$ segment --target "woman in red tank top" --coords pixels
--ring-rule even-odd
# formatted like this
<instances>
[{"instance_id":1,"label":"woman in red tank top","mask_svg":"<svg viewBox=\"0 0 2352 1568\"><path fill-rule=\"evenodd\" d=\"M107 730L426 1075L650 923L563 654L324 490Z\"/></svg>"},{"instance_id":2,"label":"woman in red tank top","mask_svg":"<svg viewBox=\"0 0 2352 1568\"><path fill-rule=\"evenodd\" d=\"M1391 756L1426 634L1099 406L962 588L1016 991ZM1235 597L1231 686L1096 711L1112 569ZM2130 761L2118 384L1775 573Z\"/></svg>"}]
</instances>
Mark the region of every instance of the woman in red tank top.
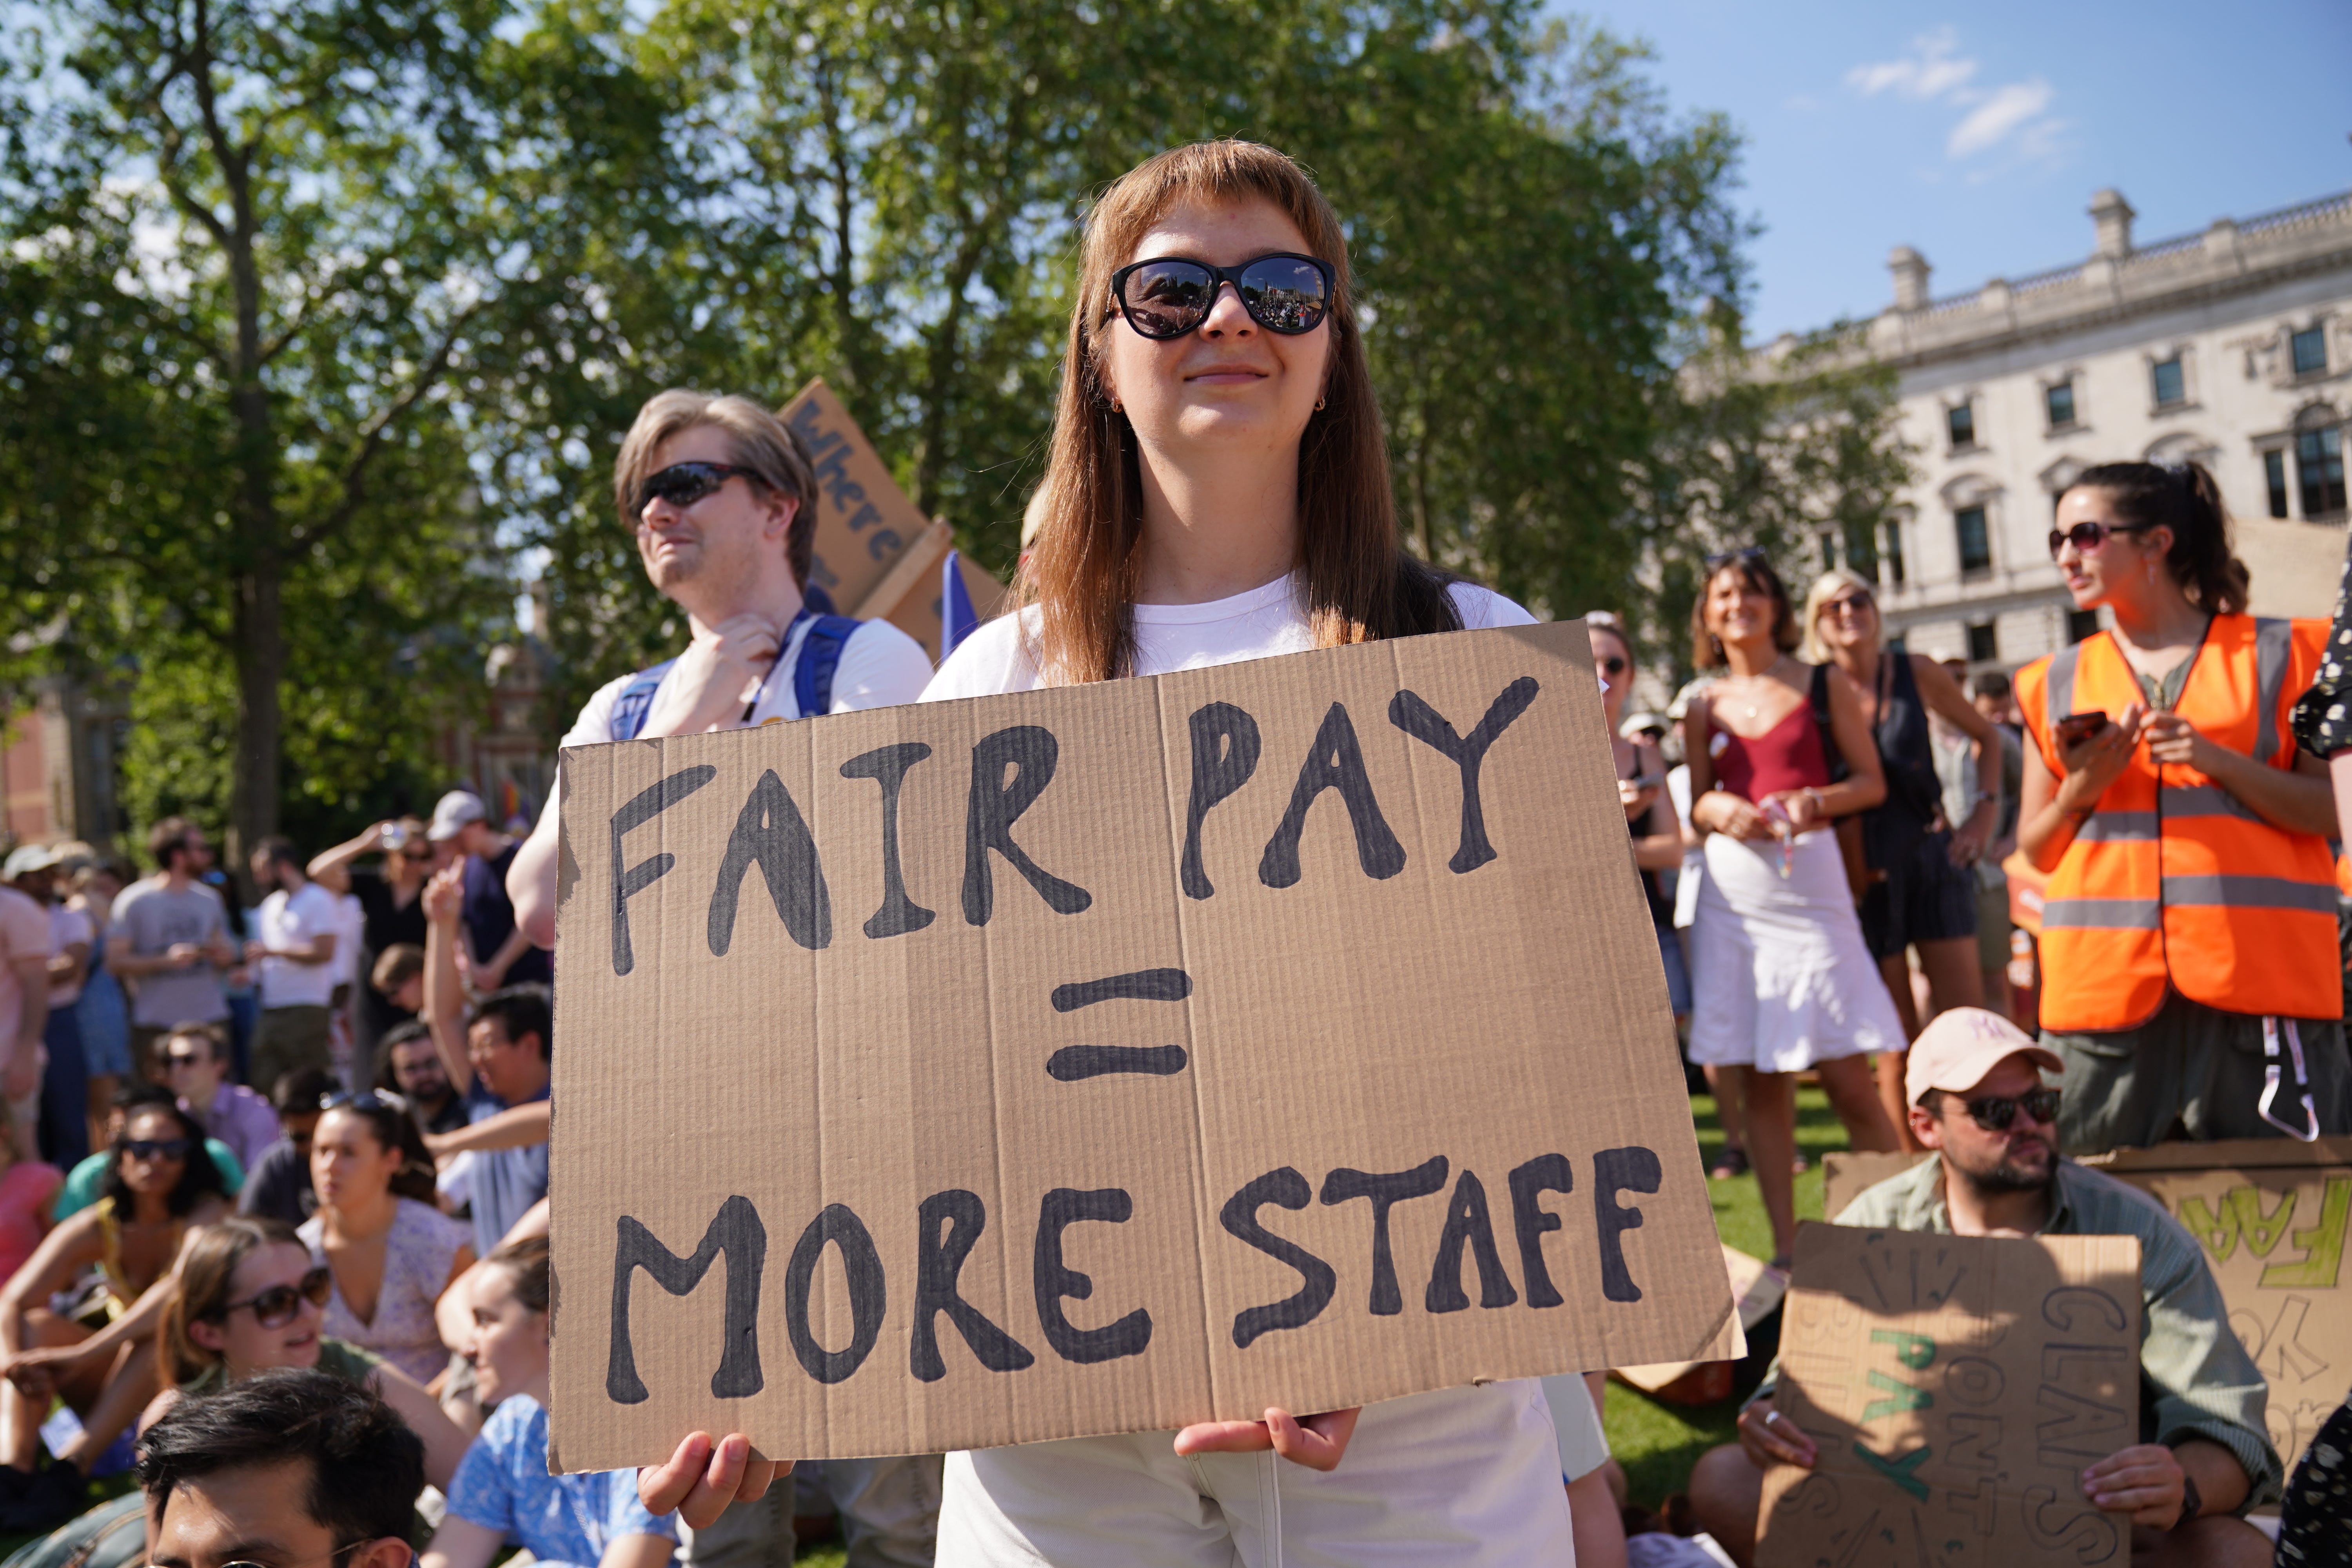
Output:
<instances>
[{"instance_id":1,"label":"woman in red tank top","mask_svg":"<svg viewBox=\"0 0 2352 1568\"><path fill-rule=\"evenodd\" d=\"M1790 656L1798 627L1784 588L1759 551L1713 559L1694 617L1695 662L1726 673L1689 703L1684 721L1696 828L1705 835L1705 873L1692 931L1696 983L1690 1058L1741 1083L1748 1146L1781 1259L1793 1245L1794 1074L1816 1070L1856 1150L1895 1151L1898 1137L1876 1095L1865 1053L1904 1048L1900 1022L1862 934L1831 819L1868 809L1885 797L1884 773L1855 689L1839 670L1811 667ZM1844 776L1834 780L1816 705L1824 708Z\"/></svg>"}]
</instances>

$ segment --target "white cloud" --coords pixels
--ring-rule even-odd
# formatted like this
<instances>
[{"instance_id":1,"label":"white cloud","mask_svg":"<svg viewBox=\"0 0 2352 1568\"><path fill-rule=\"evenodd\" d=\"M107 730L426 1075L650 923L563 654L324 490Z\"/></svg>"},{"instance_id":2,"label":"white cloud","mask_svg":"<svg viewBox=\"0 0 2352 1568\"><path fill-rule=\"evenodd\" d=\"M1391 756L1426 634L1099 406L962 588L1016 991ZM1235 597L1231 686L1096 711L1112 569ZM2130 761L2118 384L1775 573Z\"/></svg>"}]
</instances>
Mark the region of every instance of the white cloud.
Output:
<instances>
[{"instance_id":1,"label":"white cloud","mask_svg":"<svg viewBox=\"0 0 2352 1568\"><path fill-rule=\"evenodd\" d=\"M2048 82L2038 79L2000 87L1976 103L1965 119L1951 132L1947 142L1948 155L1957 160L1996 145L2042 114L2054 95Z\"/></svg>"},{"instance_id":2,"label":"white cloud","mask_svg":"<svg viewBox=\"0 0 2352 1568\"><path fill-rule=\"evenodd\" d=\"M1954 58L1958 44L1956 30L1948 26L1914 40L1914 54L1900 59L1856 66L1847 75L1847 82L1866 97L1890 90L1916 100L1935 100L1963 87L1975 74L1979 64L1973 58Z\"/></svg>"},{"instance_id":3,"label":"white cloud","mask_svg":"<svg viewBox=\"0 0 2352 1568\"><path fill-rule=\"evenodd\" d=\"M1992 87L1974 86L1980 64L1975 58L1960 54L1957 30L1948 25L1914 39L1911 51L1898 59L1861 64L1847 72L1845 82L1864 98L1886 94L1965 111L1946 137L1945 151L1948 161L1961 162L2006 146L2011 155L2005 167L2021 162L2048 163L2061 158L2065 121L2046 114L2056 96L2051 83L2040 78Z\"/></svg>"}]
</instances>

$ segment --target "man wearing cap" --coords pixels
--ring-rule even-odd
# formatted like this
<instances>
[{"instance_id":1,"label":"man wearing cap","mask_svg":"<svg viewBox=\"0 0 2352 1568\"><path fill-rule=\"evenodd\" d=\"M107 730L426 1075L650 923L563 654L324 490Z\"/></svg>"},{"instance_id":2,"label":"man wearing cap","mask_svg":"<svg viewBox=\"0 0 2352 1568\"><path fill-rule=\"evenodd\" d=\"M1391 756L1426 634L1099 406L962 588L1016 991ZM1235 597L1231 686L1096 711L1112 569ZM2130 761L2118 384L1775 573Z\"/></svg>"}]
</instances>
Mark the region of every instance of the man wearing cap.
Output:
<instances>
[{"instance_id":1,"label":"man wearing cap","mask_svg":"<svg viewBox=\"0 0 2352 1568\"><path fill-rule=\"evenodd\" d=\"M549 984L553 977L550 952L534 945L519 927L506 888L507 876L520 845L490 826L483 802L470 791L454 790L444 795L436 805L427 836L434 845L449 844L461 858L463 895L460 918L474 990L485 994L516 984Z\"/></svg>"},{"instance_id":2,"label":"man wearing cap","mask_svg":"<svg viewBox=\"0 0 2352 1568\"><path fill-rule=\"evenodd\" d=\"M2142 1246L2141 1441L2084 1470L2084 1497L2131 1521L2134 1566L2269 1564L2270 1543L2240 1516L2249 1508L2279 1497L2282 1465L2265 1433L2266 1385L2229 1324L2226 1308L2198 1245L2153 1197L2057 1153L2055 1090L2042 1087L2042 1070L2062 1071L2059 1059L2004 1019L1978 1008L1942 1013L1910 1047L1906 1086L1911 1131L1934 1157L1864 1192L1835 1218L1839 1225L1968 1236L2132 1235ZM1776 1462L1811 1466L1814 1442L1775 1409L1769 1376L1739 1415L1739 1443L1710 1450L1693 1471L1689 1495L1699 1522L1743 1565L1751 1560L1764 1470Z\"/></svg>"}]
</instances>

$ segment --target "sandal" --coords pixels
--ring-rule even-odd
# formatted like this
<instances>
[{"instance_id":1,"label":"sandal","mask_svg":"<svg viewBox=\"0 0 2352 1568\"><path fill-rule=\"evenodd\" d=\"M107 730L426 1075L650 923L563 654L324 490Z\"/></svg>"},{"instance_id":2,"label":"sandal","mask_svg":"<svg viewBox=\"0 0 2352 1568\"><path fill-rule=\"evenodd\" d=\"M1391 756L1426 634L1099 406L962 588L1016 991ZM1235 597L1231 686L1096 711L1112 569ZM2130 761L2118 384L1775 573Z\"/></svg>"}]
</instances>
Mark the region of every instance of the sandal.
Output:
<instances>
[{"instance_id":1,"label":"sandal","mask_svg":"<svg viewBox=\"0 0 2352 1568\"><path fill-rule=\"evenodd\" d=\"M1724 1180L1734 1179L1748 1173L1750 1168L1747 1152L1742 1145L1727 1145L1708 1172L1709 1180Z\"/></svg>"}]
</instances>

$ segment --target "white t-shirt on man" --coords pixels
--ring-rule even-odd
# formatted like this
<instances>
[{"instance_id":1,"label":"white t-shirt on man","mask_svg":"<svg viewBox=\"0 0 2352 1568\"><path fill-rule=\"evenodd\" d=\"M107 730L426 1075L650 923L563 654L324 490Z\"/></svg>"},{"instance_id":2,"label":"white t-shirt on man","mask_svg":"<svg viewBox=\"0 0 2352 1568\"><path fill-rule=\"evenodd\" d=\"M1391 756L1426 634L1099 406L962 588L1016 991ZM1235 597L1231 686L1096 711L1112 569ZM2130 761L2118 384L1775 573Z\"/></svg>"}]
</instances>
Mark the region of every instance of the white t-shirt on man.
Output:
<instances>
[{"instance_id":1,"label":"white t-shirt on man","mask_svg":"<svg viewBox=\"0 0 2352 1568\"><path fill-rule=\"evenodd\" d=\"M260 940L270 949L309 945L320 935L334 935L341 943L341 917L333 896L317 883L308 881L290 896L282 889L270 893L261 903L257 916ZM303 963L273 955L259 963L259 1005L264 1010L302 1005L328 1006L337 980L335 963Z\"/></svg>"},{"instance_id":2,"label":"white t-shirt on man","mask_svg":"<svg viewBox=\"0 0 2352 1568\"><path fill-rule=\"evenodd\" d=\"M87 913L53 902L47 910L51 931L50 951L52 959L62 955L75 943L94 948L96 935L93 924ZM80 981L54 984L49 989L49 1005L53 1011L71 1007L78 1002L83 987Z\"/></svg>"},{"instance_id":3,"label":"white t-shirt on man","mask_svg":"<svg viewBox=\"0 0 2352 1568\"><path fill-rule=\"evenodd\" d=\"M842 644L833 679L829 711L839 714L917 701L932 676L932 666L921 645L887 621L864 621ZM813 616L795 627L764 683L746 726L801 719L796 691L797 663L807 636L815 622ZM601 743L614 740L612 725L614 708L635 674L611 681L592 695L560 743L564 746ZM675 675L675 668L663 677L663 685Z\"/></svg>"}]
</instances>

